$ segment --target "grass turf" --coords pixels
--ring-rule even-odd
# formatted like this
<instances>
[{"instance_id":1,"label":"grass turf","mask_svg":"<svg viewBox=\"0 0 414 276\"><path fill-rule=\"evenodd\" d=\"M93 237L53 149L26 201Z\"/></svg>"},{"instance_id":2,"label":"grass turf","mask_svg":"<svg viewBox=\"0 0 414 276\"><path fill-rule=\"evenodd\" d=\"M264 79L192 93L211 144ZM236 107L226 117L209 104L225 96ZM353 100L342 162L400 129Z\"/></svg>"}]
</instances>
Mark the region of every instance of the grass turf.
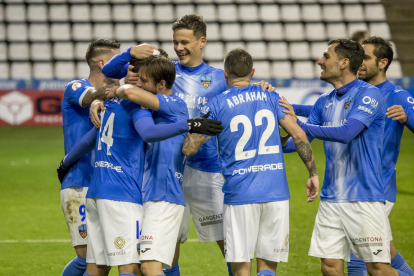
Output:
<instances>
[{"instance_id":1,"label":"grass turf","mask_svg":"<svg viewBox=\"0 0 414 276\"><path fill-rule=\"evenodd\" d=\"M0 143L0 220L2 224L0 228L0 275L60 275L63 268L76 255L69 242L29 243L22 240L43 240L70 239L60 206L59 183L56 176L56 168L64 154L62 129L57 127L1 127ZM290 208L290 243L289 262L279 264L277 275L320 275L320 259L307 256L315 217L318 207L318 202L306 203L305 184L308 173L296 153L285 156L287 174L291 193ZM390 217L395 245L405 258L408 264L414 267L414 235L412 229L414 225L413 206L414 193L413 189L414 169L413 171L414 136L406 130L402 142L400 157L397 167L398 199ZM227 269L218 247L215 243L186 242L182 245L180 263L181 275L227 275ZM322 185L325 158L321 141L313 141L313 145ZM191 226L189 239L196 239L197 237L193 226ZM118 275L117 269L112 269L110 275ZM8 243L4 240L18 240L19 242Z\"/></svg>"}]
</instances>

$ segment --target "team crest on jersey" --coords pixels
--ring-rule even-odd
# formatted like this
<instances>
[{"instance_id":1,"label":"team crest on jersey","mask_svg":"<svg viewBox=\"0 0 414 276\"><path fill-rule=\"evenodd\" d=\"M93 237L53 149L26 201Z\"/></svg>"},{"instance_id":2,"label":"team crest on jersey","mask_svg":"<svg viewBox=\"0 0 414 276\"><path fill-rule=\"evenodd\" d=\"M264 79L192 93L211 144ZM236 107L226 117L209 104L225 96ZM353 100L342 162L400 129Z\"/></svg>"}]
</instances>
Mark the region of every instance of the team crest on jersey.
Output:
<instances>
[{"instance_id":1,"label":"team crest on jersey","mask_svg":"<svg viewBox=\"0 0 414 276\"><path fill-rule=\"evenodd\" d=\"M202 76L201 78L201 82L204 87L207 88L210 86L211 82L211 80L212 80L210 76Z\"/></svg>"},{"instance_id":2,"label":"team crest on jersey","mask_svg":"<svg viewBox=\"0 0 414 276\"><path fill-rule=\"evenodd\" d=\"M349 106L352 100L352 97L349 97L346 99L345 100L344 108L347 109Z\"/></svg>"},{"instance_id":3,"label":"team crest on jersey","mask_svg":"<svg viewBox=\"0 0 414 276\"><path fill-rule=\"evenodd\" d=\"M73 83L71 87L73 91L76 91L78 88L82 87L82 84L78 82L74 82L76 83Z\"/></svg>"},{"instance_id":4,"label":"team crest on jersey","mask_svg":"<svg viewBox=\"0 0 414 276\"><path fill-rule=\"evenodd\" d=\"M83 224L78 227L78 228L80 236L84 239L87 237L87 225L85 224Z\"/></svg>"}]
</instances>

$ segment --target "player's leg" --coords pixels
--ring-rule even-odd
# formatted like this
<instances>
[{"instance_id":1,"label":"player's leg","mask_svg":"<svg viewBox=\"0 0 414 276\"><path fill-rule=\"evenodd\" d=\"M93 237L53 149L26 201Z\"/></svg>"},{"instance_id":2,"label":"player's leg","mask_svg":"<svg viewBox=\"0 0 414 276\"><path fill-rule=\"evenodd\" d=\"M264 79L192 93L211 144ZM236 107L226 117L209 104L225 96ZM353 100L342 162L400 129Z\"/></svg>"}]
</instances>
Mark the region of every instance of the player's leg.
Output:
<instances>
[{"instance_id":1,"label":"player's leg","mask_svg":"<svg viewBox=\"0 0 414 276\"><path fill-rule=\"evenodd\" d=\"M70 234L72 245L75 249L77 256L72 261L67 264L62 273L62 276L82 276L86 269L87 264L86 261L86 246L87 242L86 238L87 234L85 216L85 199L88 187L71 187L61 190L61 205Z\"/></svg>"},{"instance_id":2,"label":"player's leg","mask_svg":"<svg viewBox=\"0 0 414 276\"><path fill-rule=\"evenodd\" d=\"M342 259L330 259L322 258L321 261L321 271L324 276L343 276L344 274L344 263Z\"/></svg>"},{"instance_id":3,"label":"player's leg","mask_svg":"<svg viewBox=\"0 0 414 276\"><path fill-rule=\"evenodd\" d=\"M232 270L232 274L235 276L250 276L251 274L251 261L249 262L239 262L231 263Z\"/></svg>"},{"instance_id":4,"label":"player's leg","mask_svg":"<svg viewBox=\"0 0 414 276\"><path fill-rule=\"evenodd\" d=\"M103 266L101 265L99 266L94 263L88 263L85 273L84 272L83 276L106 276L109 274L111 267L107 266Z\"/></svg>"},{"instance_id":5,"label":"player's leg","mask_svg":"<svg viewBox=\"0 0 414 276\"><path fill-rule=\"evenodd\" d=\"M275 275L275 274L277 267L277 262L274 262L258 258L257 259L257 275Z\"/></svg>"},{"instance_id":6,"label":"player's leg","mask_svg":"<svg viewBox=\"0 0 414 276\"><path fill-rule=\"evenodd\" d=\"M356 256L352 253L351 252L350 261L351 262L347 262L347 275L350 276L367 276L367 271L365 262L362 261L356 258Z\"/></svg>"},{"instance_id":7,"label":"player's leg","mask_svg":"<svg viewBox=\"0 0 414 276\"><path fill-rule=\"evenodd\" d=\"M141 276L143 275L137 263L133 263L135 264L130 264L122 265L118 266L119 274L119 276Z\"/></svg>"}]
</instances>

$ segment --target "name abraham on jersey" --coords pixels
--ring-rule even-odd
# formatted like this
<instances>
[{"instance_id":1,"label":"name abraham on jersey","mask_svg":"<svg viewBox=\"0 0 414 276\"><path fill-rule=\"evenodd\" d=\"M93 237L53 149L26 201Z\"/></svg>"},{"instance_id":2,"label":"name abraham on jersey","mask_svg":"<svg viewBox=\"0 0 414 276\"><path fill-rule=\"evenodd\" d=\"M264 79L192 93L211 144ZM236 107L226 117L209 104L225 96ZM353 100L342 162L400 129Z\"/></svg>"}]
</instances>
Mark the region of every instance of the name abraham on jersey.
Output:
<instances>
[{"instance_id":1,"label":"name abraham on jersey","mask_svg":"<svg viewBox=\"0 0 414 276\"><path fill-rule=\"evenodd\" d=\"M237 105L251 101L267 101L267 96L265 92L259 92L247 92L238 94L238 96L234 96L230 99L227 99L227 102L230 109L236 105Z\"/></svg>"},{"instance_id":2,"label":"name abraham on jersey","mask_svg":"<svg viewBox=\"0 0 414 276\"><path fill-rule=\"evenodd\" d=\"M210 76L202 76L201 78L201 82L204 87L207 88L210 86L211 82L211 80L212 80Z\"/></svg>"},{"instance_id":3,"label":"name abraham on jersey","mask_svg":"<svg viewBox=\"0 0 414 276\"><path fill-rule=\"evenodd\" d=\"M344 107L346 110L349 106L352 100L352 97L348 97L345 101Z\"/></svg>"},{"instance_id":4,"label":"name abraham on jersey","mask_svg":"<svg viewBox=\"0 0 414 276\"><path fill-rule=\"evenodd\" d=\"M244 174L252 172L266 171L269 170L283 170L283 163L276 163L272 164L258 165L251 166L248 168L243 168L236 170L234 170L232 175L239 174L241 175Z\"/></svg>"}]
</instances>

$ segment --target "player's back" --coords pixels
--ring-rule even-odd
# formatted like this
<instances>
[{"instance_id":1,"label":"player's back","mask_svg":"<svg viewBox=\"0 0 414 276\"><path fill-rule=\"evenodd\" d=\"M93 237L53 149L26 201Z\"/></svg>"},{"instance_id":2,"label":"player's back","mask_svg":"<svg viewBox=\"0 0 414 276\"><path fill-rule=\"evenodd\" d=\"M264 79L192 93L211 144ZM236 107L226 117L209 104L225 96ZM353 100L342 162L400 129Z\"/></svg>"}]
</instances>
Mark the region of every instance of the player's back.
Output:
<instances>
[{"instance_id":1,"label":"player's back","mask_svg":"<svg viewBox=\"0 0 414 276\"><path fill-rule=\"evenodd\" d=\"M98 133L95 150L96 157L94 173L88 193L87 197L129 202L142 204L141 190L144 165L144 142L137 132L134 127L134 122L143 117L151 117L151 113L147 110L141 109L140 106L130 101L114 98L110 100L106 100L104 104L106 109L101 117L101 127Z\"/></svg>"},{"instance_id":2,"label":"player's back","mask_svg":"<svg viewBox=\"0 0 414 276\"><path fill-rule=\"evenodd\" d=\"M222 133L218 135L219 154L225 182L222 190L225 194L224 203L234 205L278 201L290 199L286 176L283 155L281 148L278 123L281 118L286 115L278 104L279 94L262 91L261 87L250 85L246 87L233 87L220 95L210 100L204 112L211 111L210 118L222 121L224 129Z\"/></svg>"},{"instance_id":3,"label":"player's back","mask_svg":"<svg viewBox=\"0 0 414 276\"><path fill-rule=\"evenodd\" d=\"M73 80L67 84L62 102L62 117L63 121L62 123L64 138L65 155L73 148L73 147L93 126L89 117L89 108L82 107L82 98L85 92L92 86L87 79ZM79 161L74 164L65 178L61 187L62 189L75 186L80 186L85 187L89 186L90 181L92 177L93 165L93 153L89 153L79 159Z\"/></svg>"}]
</instances>

